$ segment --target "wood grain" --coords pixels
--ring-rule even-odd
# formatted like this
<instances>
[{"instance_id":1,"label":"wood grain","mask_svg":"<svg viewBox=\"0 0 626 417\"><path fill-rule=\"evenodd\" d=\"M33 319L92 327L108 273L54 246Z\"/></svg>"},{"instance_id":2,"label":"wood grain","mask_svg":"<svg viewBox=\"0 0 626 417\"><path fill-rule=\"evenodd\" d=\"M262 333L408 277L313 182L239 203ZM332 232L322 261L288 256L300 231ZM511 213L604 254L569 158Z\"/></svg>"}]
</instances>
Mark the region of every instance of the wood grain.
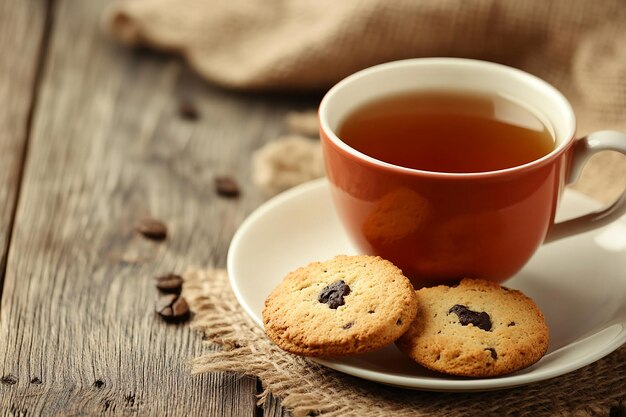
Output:
<instances>
[{"instance_id":1,"label":"wood grain","mask_svg":"<svg viewBox=\"0 0 626 417\"><path fill-rule=\"evenodd\" d=\"M5 0L0 2L0 51L3 57L0 61L0 101L2 105L0 112L0 286L0 299L1 299L6 258L21 175L24 151L26 147L29 124L29 115L33 104L37 72L40 62L41 45L45 28L47 5L44 1L33 0L15 1Z\"/></svg>"},{"instance_id":2,"label":"wood grain","mask_svg":"<svg viewBox=\"0 0 626 417\"><path fill-rule=\"evenodd\" d=\"M273 396L269 395L262 408L263 416L268 417L286 417L292 415L287 410L282 407L279 400Z\"/></svg>"},{"instance_id":3,"label":"wood grain","mask_svg":"<svg viewBox=\"0 0 626 417\"><path fill-rule=\"evenodd\" d=\"M250 184L249 159L251 152L283 131L283 115L294 108L313 104L293 97L233 94L207 86L185 70L177 60L123 49L104 37L97 25L106 0L82 2L62 0L55 3L53 30L34 119L27 160L8 259L0 328L0 411L20 415L154 415L253 416L264 411L256 409L256 380L218 373L191 377L187 361L205 349L198 334L191 332L186 325L167 325L153 312L157 294L152 277L163 273L183 271L189 265L224 267L228 244L238 224L265 198ZM169 226L169 239L162 243L150 242L133 231L133 223L146 215L164 220ZM243 195L237 199L220 198L213 191L213 177L218 174L232 175L240 181ZM182 97L194 101L201 118L196 122L182 119L178 113L178 103ZM274 402L267 414L281 415Z\"/></svg>"},{"instance_id":4,"label":"wood grain","mask_svg":"<svg viewBox=\"0 0 626 417\"><path fill-rule=\"evenodd\" d=\"M177 59L121 48L101 34L98 23L107 0L54 0L52 12L47 14L48 3L40 0L0 0L0 50L7 59L0 60L0 97L5 104L0 112L0 272L7 252L6 273L0 307L0 415L126 415L287 416L277 400L271 397L261 409L255 405L260 388L256 379L220 373L191 376L186 361L208 348L186 325L167 325L152 311L158 295L152 277L165 273L183 271L188 265L224 267L228 245L236 227L265 198L250 182L250 153L285 130L282 118L288 111L313 107L318 98L233 93L210 87L189 72ZM163 219L169 226L169 239L161 243L148 241L133 231L133 223L146 215ZM241 183L242 197L232 200L215 195L213 188L214 175L232 175ZM179 102L192 101L198 109L199 121L187 120L179 115ZM615 168L607 177L623 182L623 168ZM52 19L51 36L42 42L48 16ZM592 178L599 177L608 170L596 163ZM37 83L39 68L43 68L41 83ZM26 166L21 164L27 148ZM35 104L31 125L29 115Z\"/></svg>"}]
</instances>

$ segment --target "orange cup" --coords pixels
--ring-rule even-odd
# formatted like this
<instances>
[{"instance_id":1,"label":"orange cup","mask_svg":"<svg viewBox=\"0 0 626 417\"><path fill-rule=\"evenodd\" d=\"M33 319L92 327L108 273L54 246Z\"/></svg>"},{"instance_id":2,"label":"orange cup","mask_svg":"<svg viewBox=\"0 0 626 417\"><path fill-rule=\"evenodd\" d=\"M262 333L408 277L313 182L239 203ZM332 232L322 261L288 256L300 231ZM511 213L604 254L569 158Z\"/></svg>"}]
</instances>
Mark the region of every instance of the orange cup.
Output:
<instances>
[{"instance_id":1,"label":"orange cup","mask_svg":"<svg viewBox=\"0 0 626 417\"><path fill-rule=\"evenodd\" d=\"M453 282L465 276L502 282L520 270L541 244L590 230L613 221L626 211L626 192L611 206L600 211L560 223L553 222L564 186L575 181L589 156L600 150L615 150L626 154L626 134L612 131L599 131L579 139L575 138L575 117L570 104L560 92L542 80L520 70L488 62L450 58L421 58L387 63L363 70L344 79L328 91L319 108L320 128L326 168L334 203L341 220L353 242L365 253L379 255L400 267L416 286ZM455 89L508 96L536 110L553 132L555 139L555 149L545 156L526 164L496 171L469 173L430 172L393 165L361 153L343 142L336 133L345 117L362 104L384 96L422 89Z\"/></svg>"}]
</instances>

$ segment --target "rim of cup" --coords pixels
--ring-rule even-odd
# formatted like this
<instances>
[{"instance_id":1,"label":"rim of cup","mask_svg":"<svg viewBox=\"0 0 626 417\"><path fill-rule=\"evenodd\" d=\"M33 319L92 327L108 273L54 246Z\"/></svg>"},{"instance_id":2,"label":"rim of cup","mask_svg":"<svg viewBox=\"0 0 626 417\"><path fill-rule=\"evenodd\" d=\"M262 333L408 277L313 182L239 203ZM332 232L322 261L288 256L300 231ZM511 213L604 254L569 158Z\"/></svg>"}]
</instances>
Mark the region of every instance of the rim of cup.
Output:
<instances>
[{"instance_id":1,"label":"rim of cup","mask_svg":"<svg viewBox=\"0 0 626 417\"><path fill-rule=\"evenodd\" d=\"M491 177L519 173L548 164L564 152L574 139L576 127L576 121L571 105L561 92L545 81L531 74L515 68L492 62L460 58L415 58L380 64L357 72L345 78L332 87L324 96L319 107L319 118L321 130L334 145L343 151L370 165L400 173L412 175L466 179L478 177ZM471 91L502 95L523 106L546 122L556 143L554 149L542 157L528 163L500 170L464 173L454 173L430 171L414 169L388 163L365 154L351 147L339 138L335 131L341 124L345 117L364 103L396 93L421 90L436 90ZM420 72L424 75L432 77L425 82L417 79ZM410 77L411 71L415 72L415 79ZM375 86L368 91L366 84ZM390 86L387 90L385 83ZM457 86L451 87L451 83Z\"/></svg>"}]
</instances>

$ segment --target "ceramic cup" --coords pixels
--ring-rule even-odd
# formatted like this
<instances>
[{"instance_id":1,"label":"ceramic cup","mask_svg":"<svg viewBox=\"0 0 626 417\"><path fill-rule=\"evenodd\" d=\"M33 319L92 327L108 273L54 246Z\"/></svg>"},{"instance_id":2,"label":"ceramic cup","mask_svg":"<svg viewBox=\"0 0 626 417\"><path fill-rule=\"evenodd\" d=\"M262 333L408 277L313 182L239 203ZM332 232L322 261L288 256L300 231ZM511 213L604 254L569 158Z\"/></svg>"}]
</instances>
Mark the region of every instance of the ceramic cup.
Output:
<instances>
[{"instance_id":1,"label":"ceramic cup","mask_svg":"<svg viewBox=\"0 0 626 417\"><path fill-rule=\"evenodd\" d=\"M369 68L351 75L330 89L323 99L319 109L320 126L324 157L334 203L343 224L352 240L363 253L378 255L393 262L418 286L454 281L466 276L502 282L520 270L541 244L574 235L609 223L626 211L626 192L613 204L600 211L556 224L555 215L564 186L575 181L589 156L601 150L615 150L626 154L626 134L612 131L599 131L579 139L575 137L576 120L571 106L563 95L548 83L523 71L497 64L475 60L446 58L420 58L387 63ZM451 89L503 95L534 110L551 130L555 139L555 149L541 158L519 166L495 171L468 173L431 172L398 166L375 159L352 148L338 137L337 132L346 116L366 102L401 92L438 89Z\"/></svg>"}]
</instances>

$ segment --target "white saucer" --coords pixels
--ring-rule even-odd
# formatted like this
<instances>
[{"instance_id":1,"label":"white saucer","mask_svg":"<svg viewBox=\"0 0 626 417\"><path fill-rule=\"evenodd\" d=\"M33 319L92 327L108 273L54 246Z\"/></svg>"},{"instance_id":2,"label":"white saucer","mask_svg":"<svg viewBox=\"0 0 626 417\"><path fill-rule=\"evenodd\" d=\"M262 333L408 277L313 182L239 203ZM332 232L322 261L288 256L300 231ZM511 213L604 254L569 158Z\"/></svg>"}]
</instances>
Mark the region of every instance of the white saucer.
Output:
<instances>
[{"instance_id":1,"label":"white saucer","mask_svg":"<svg viewBox=\"0 0 626 417\"><path fill-rule=\"evenodd\" d=\"M520 273L505 284L510 287L519 289L534 299L545 314L551 335L548 353L535 365L514 374L497 378L471 379L448 376L428 371L407 358L392 345L375 352L354 357L317 359L319 363L344 373L390 385L422 390L443 391L481 391L507 388L549 379L575 370L606 356L626 342L626 217L606 227L543 246ZM358 253L346 236L333 208L327 180L321 179L294 188L272 199L260 207L244 221L231 242L228 257L228 270L232 287L240 304L258 325L262 327L261 315L264 299L289 271L313 261L328 259L338 254L354 254ZM565 194L559 213L561 219L598 209L598 203L569 189Z\"/></svg>"}]
</instances>

